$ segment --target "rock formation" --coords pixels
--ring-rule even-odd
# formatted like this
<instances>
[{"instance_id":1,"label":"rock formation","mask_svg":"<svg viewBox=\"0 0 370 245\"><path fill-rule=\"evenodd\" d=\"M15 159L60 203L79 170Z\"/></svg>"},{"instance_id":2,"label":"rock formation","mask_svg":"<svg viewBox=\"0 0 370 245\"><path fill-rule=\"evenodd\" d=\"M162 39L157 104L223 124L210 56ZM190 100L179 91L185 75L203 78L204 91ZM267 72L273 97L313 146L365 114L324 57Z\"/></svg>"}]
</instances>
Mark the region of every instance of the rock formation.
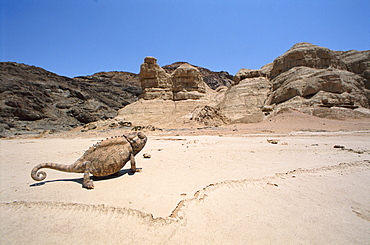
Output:
<instances>
[{"instance_id":1,"label":"rock formation","mask_svg":"<svg viewBox=\"0 0 370 245\"><path fill-rule=\"evenodd\" d=\"M346 65L339 59L335 53L327 48L321 47L308 43L297 43L290 49L285 53L274 60L272 68L269 75L271 79L275 78L275 77L284 72L285 72L294 67L303 66L312 68L325 69L330 67L340 69L346 69Z\"/></svg>"},{"instance_id":2,"label":"rock formation","mask_svg":"<svg viewBox=\"0 0 370 245\"><path fill-rule=\"evenodd\" d=\"M186 62L175 62L174 64L168 65L162 67L167 73L172 74L177 68L183 64L188 64L198 69L202 76L204 81L211 89L216 90L218 87L223 86L230 87L233 83L233 76L229 74L229 73L225 71L215 72L205 68L190 64Z\"/></svg>"},{"instance_id":3,"label":"rock formation","mask_svg":"<svg viewBox=\"0 0 370 245\"><path fill-rule=\"evenodd\" d=\"M174 95L173 99L175 100L198 99L204 96L204 94L206 91L206 85L203 80L202 76L198 69L188 64L183 64L175 70L172 74L173 91Z\"/></svg>"},{"instance_id":4,"label":"rock formation","mask_svg":"<svg viewBox=\"0 0 370 245\"><path fill-rule=\"evenodd\" d=\"M207 85L204 83L202 75L198 69L186 63L182 64L173 71L171 75L158 65L155 57L146 57L143 64L141 66L140 75L140 79L143 92L143 97L145 100L160 99L178 101L176 100L198 99L204 96Z\"/></svg>"},{"instance_id":5,"label":"rock formation","mask_svg":"<svg viewBox=\"0 0 370 245\"><path fill-rule=\"evenodd\" d=\"M125 72L103 72L92 75L73 78L62 77L40 68L9 62L1 62L0 105L0 131L7 130L69 129L96 121L110 119L118 115L115 122L122 122L126 125L138 126L153 125L157 126L186 125L200 125L216 126L231 122L238 123L260 122L286 108L292 108L312 115L331 118L370 117L370 51L335 51L308 43L297 43L293 47L270 63L257 70L240 69L234 77L225 72L215 72L183 62L177 62L161 68L154 57L145 57L139 75Z\"/></svg>"},{"instance_id":6,"label":"rock formation","mask_svg":"<svg viewBox=\"0 0 370 245\"><path fill-rule=\"evenodd\" d=\"M370 90L366 87L367 82L366 75L367 65L370 61L369 51L358 51L338 52L306 43L298 43L281 56L274 60L272 68L269 76L272 83L272 89L266 102L267 105L271 105L277 110L288 107L298 109L304 112L325 117L332 117L329 115L338 115L342 113L342 116L336 116L336 118L342 118L354 116L356 117L361 116L361 112L355 113L348 111L358 108L369 108L370 104Z\"/></svg>"},{"instance_id":7,"label":"rock formation","mask_svg":"<svg viewBox=\"0 0 370 245\"><path fill-rule=\"evenodd\" d=\"M224 92L224 96L219 103L218 106L221 110L231 121L236 122L242 122L247 123L258 122L263 120L265 115L262 109L265 103L270 91L271 85L270 81L261 73L260 77L247 75L247 77L240 76L240 71L235 77L236 84ZM244 76L245 70L241 72ZM243 79L240 82L239 79Z\"/></svg>"},{"instance_id":8,"label":"rock formation","mask_svg":"<svg viewBox=\"0 0 370 245\"><path fill-rule=\"evenodd\" d=\"M370 60L370 51L334 51L308 43L298 43L271 63L264 66L260 70L242 69L234 76L234 85L224 92L218 106L225 115L234 122L248 123L262 121L270 114L274 114L285 108L293 108L317 116L333 118L360 117L368 117L370 113L370 92L369 88Z\"/></svg>"},{"instance_id":9,"label":"rock formation","mask_svg":"<svg viewBox=\"0 0 370 245\"><path fill-rule=\"evenodd\" d=\"M246 78L263 77L267 77L267 73L265 71L261 70L257 70L247 69L243 68L238 71L234 77L234 80L237 85L241 80L242 80Z\"/></svg>"},{"instance_id":10,"label":"rock formation","mask_svg":"<svg viewBox=\"0 0 370 245\"><path fill-rule=\"evenodd\" d=\"M357 107L369 107L368 94L364 87L364 79L360 76L344 70L332 69L316 69L305 67L295 67L276 77L273 81L273 86L271 94L270 93L268 104L278 104L283 103L297 96L307 100L311 105L316 104L322 104L326 97L329 98L338 98L338 103L333 103L338 106L342 104L339 98L343 97L351 97L351 103Z\"/></svg>"},{"instance_id":11,"label":"rock formation","mask_svg":"<svg viewBox=\"0 0 370 245\"><path fill-rule=\"evenodd\" d=\"M6 131L15 133L19 131L67 130L99 120L107 120L116 116L118 110L138 100L139 96L148 100L159 98L173 101L173 81L168 69L175 66L169 65L165 71L156 64L156 59L149 57L143 63L141 75L127 72L101 72L91 75L72 78L64 77L47 71L41 68L10 62L1 62L0 73L1 77L0 90L1 99L0 104L0 132ZM178 109L175 114L182 117L200 105L204 105L211 92L207 85L199 83L206 78L215 88L221 85L230 85L232 76L225 72L213 72L205 68L195 67L201 71L201 79L197 71L190 67L182 70L190 69L195 77L181 75L175 79L175 83L182 79L197 82L192 88L178 84L177 88L181 88L177 98L198 98L197 102L192 103L188 101L183 105L176 105ZM171 117L175 104L170 104L171 113L165 115ZM174 71L182 64L178 64L170 73ZM204 87L209 93L202 93ZM205 96L204 100L200 100L201 95ZM184 96L183 90L188 91ZM162 115L153 111L153 114ZM184 112L178 112L184 108ZM152 109L158 110L158 107Z\"/></svg>"},{"instance_id":12,"label":"rock formation","mask_svg":"<svg viewBox=\"0 0 370 245\"><path fill-rule=\"evenodd\" d=\"M363 77L366 79L365 86L368 89L370 89L370 50L365 51L361 51L351 50L349 51L336 51L336 53L339 59L345 63L347 67L347 70Z\"/></svg>"},{"instance_id":13,"label":"rock formation","mask_svg":"<svg viewBox=\"0 0 370 245\"><path fill-rule=\"evenodd\" d=\"M98 73L91 76L71 78L56 75L41 68L10 62L1 62L0 65L1 80L0 85L0 131L9 130L17 131L22 130L30 130L34 131L41 130L68 130L83 124L102 119L114 118L117 114L117 110L137 100L137 96L142 93L139 83L138 75L132 73L118 72L114 72Z\"/></svg>"},{"instance_id":14,"label":"rock formation","mask_svg":"<svg viewBox=\"0 0 370 245\"><path fill-rule=\"evenodd\" d=\"M146 57L143 64L141 65L140 74L140 79L141 85L143 92L143 98L147 100L156 99L156 98L168 100L169 99L173 100L172 82L170 76L166 73L164 69L160 67L157 63L157 59L153 57Z\"/></svg>"},{"instance_id":15,"label":"rock formation","mask_svg":"<svg viewBox=\"0 0 370 245\"><path fill-rule=\"evenodd\" d=\"M223 114L219 108L206 105L207 106L196 108L192 113L192 117L189 119L195 121L206 126L219 126L230 123L230 119Z\"/></svg>"},{"instance_id":16,"label":"rock formation","mask_svg":"<svg viewBox=\"0 0 370 245\"><path fill-rule=\"evenodd\" d=\"M196 120L193 120L193 116L192 112L198 108L207 105L214 104L214 99L216 92L211 89L204 83L202 75L197 68L187 63L183 63L177 67L170 75L156 64L156 59L152 57L146 57L141 67L140 77L143 91L143 99L121 109L119 112L118 118L125 121L129 121L136 125L147 125L166 126L178 123L183 124L200 123Z\"/></svg>"}]
</instances>

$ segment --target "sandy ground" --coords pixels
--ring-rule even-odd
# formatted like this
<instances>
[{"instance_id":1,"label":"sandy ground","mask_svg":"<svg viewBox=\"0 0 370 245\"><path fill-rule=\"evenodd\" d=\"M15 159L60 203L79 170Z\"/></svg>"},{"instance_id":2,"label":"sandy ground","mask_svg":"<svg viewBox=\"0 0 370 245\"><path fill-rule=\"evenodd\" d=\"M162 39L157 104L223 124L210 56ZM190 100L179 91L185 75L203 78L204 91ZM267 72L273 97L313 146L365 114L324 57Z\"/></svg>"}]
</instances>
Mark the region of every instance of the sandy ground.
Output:
<instances>
[{"instance_id":1,"label":"sandy ground","mask_svg":"<svg viewBox=\"0 0 370 245\"><path fill-rule=\"evenodd\" d=\"M370 120L339 121L319 119L300 115L288 114L259 124L247 125L232 125L222 128L171 130L147 133L149 140L143 151L136 156L137 166L143 168L142 172L131 175L126 165L118 176L94 179L95 190L87 190L81 187L82 174L67 173L46 169L48 175L45 181L36 182L29 177L33 165L44 162L72 163L81 156L86 149L98 140L121 132L113 131L78 133L67 133L36 138L22 137L1 140L1 198L0 202L1 220L0 244L370 244ZM151 154L151 159L143 159L143 153ZM267 140L276 140L277 144L272 144ZM345 148L333 148L338 144Z\"/></svg>"}]
</instances>

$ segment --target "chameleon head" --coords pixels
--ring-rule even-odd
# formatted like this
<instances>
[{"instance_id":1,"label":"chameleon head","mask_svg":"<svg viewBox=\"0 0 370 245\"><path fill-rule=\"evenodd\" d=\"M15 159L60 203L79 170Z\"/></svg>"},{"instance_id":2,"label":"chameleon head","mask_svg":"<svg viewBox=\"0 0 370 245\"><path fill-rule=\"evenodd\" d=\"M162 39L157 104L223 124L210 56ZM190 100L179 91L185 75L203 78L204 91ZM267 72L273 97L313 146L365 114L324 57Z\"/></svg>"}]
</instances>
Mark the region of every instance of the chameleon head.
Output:
<instances>
[{"instance_id":1,"label":"chameleon head","mask_svg":"<svg viewBox=\"0 0 370 245\"><path fill-rule=\"evenodd\" d=\"M146 135L141 132L136 133L130 134L125 136L126 138L129 142L130 143L133 150L134 155L135 155L143 149L147 141L147 139Z\"/></svg>"}]
</instances>

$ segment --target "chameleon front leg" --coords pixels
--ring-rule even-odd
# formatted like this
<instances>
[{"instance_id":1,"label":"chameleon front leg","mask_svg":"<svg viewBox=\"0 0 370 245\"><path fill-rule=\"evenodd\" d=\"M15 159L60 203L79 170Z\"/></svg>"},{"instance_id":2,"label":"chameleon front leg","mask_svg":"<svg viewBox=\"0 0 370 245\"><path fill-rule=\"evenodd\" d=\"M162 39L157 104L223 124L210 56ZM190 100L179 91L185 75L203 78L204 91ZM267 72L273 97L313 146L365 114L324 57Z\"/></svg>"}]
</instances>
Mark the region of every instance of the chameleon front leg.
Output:
<instances>
[{"instance_id":1,"label":"chameleon front leg","mask_svg":"<svg viewBox=\"0 0 370 245\"><path fill-rule=\"evenodd\" d=\"M91 162L89 161L85 162L84 163L85 167L83 179L83 187L87 188L88 189L94 189L94 185L93 182L90 177L90 170Z\"/></svg>"},{"instance_id":2,"label":"chameleon front leg","mask_svg":"<svg viewBox=\"0 0 370 245\"><path fill-rule=\"evenodd\" d=\"M135 159L134 154L131 153L130 158L131 167L131 171L134 173L137 172L141 172L142 170L142 168L136 168L136 163Z\"/></svg>"}]
</instances>

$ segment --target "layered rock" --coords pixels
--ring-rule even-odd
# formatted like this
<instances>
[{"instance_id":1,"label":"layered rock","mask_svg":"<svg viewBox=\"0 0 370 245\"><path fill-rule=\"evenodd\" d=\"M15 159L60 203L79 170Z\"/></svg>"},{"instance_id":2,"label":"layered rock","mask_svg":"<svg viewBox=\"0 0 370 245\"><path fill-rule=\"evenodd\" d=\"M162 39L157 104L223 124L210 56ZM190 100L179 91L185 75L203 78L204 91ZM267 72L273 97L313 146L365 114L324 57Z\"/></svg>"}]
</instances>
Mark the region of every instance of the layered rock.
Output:
<instances>
[{"instance_id":1,"label":"layered rock","mask_svg":"<svg viewBox=\"0 0 370 245\"><path fill-rule=\"evenodd\" d=\"M280 74L285 72L294 67L303 66L313 68L323 69L331 67L331 68L344 69L344 70L348 67L338 58L335 52L327 48L321 47L308 43L297 43L290 49L285 53L274 60L272 68L270 72L270 78L272 79Z\"/></svg>"},{"instance_id":2,"label":"layered rock","mask_svg":"<svg viewBox=\"0 0 370 245\"><path fill-rule=\"evenodd\" d=\"M236 84L240 82L242 80L246 78L263 77L267 77L268 73L267 74L264 70L260 70L248 69L243 68L239 70L234 77L234 80Z\"/></svg>"},{"instance_id":3,"label":"layered rock","mask_svg":"<svg viewBox=\"0 0 370 245\"><path fill-rule=\"evenodd\" d=\"M233 76L229 74L229 73L225 71L215 72L205 68L190 64L192 66L198 69L202 76L204 81L211 89L216 90L218 87L223 86L230 87L233 83ZM177 68L183 64L188 64L190 63L184 62L175 62L175 63L161 67L166 70L167 73L172 74Z\"/></svg>"},{"instance_id":4,"label":"layered rock","mask_svg":"<svg viewBox=\"0 0 370 245\"><path fill-rule=\"evenodd\" d=\"M368 89L370 89L370 50L364 51L351 50L349 51L336 51L338 58L346 64L348 71L352 72L361 76L365 78L366 79L365 86Z\"/></svg>"},{"instance_id":5,"label":"layered rock","mask_svg":"<svg viewBox=\"0 0 370 245\"><path fill-rule=\"evenodd\" d=\"M361 115L367 117L369 114L360 108L369 108L370 104L370 93L368 80L366 76L370 61L370 51L350 51L344 52L331 50L306 43L300 43L295 45L283 55L277 58L274 62L269 76L273 85L267 101L267 105L271 105L277 110L289 107L297 109L304 112L319 116L333 118L358 117Z\"/></svg>"},{"instance_id":6,"label":"layered rock","mask_svg":"<svg viewBox=\"0 0 370 245\"><path fill-rule=\"evenodd\" d=\"M268 104L278 104L286 102L297 96L305 99L304 103L299 107L310 105L330 104L338 106L350 103L357 107L369 107L369 91L365 90L364 79L360 76L344 70L330 69L315 69L307 67L295 67L273 79L273 86L272 91L269 97ZM327 99L325 98L331 98L331 103L326 103ZM347 98L352 97L351 102L343 98ZM343 103L341 97L349 103ZM337 103L333 102L337 99Z\"/></svg>"},{"instance_id":7,"label":"layered rock","mask_svg":"<svg viewBox=\"0 0 370 245\"><path fill-rule=\"evenodd\" d=\"M170 75L166 73L164 69L160 67L157 63L157 59L153 57L146 57L143 64L141 65L140 74L140 80L143 93L143 98L147 100L155 99L157 98L166 100L173 99L172 84Z\"/></svg>"},{"instance_id":8,"label":"layered rock","mask_svg":"<svg viewBox=\"0 0 370 245\"><path fill-rule=\"evenodd\" d=\"M156 64L156 59L152 57L147 57L141 67L140 75L143 92L143 99L136 102L121 109L117 118L131 122L135 125L146 125L167 126L177 124L212 124L208 119L213 116L206 117L207 113L203 110L199 116L194 116L199 107L208 106L214 103L216 92L211 89L204 83L202 75L198 69L187 63L180 64L171 74L164 74L165 71ZM215 112L214 117L216 121L219 118Z\"/></svg>"},{"instance_id":9,"label":"layered rock","mask_svg":"<svg viewBox=\"0 0 370 245\"><path fill-rule=\"evenodd\" d=\"M147 100L157 99L172 100L179 101L177 100L199 99L205 95L207 85L203 82L203 77L199 70L187 63L183 63L174 70L170 76L167 72L156 63L156 58L152 57L146 57L143 64L141 66L140 77L143 93L143 98Z\"/></svg>"},{"instance_id":10,"label":"layered rock","mask_svg":"<svg viewBox=\"0 0 370 245\"><path fill-rule=\"evenodd\" d=\"M360 117L370 115L370 51L334 51L307 43L298 43L271 63L258 70L242 69L234 77L225 72L212 72L207 69L180 62L160 68L154 57L146 57L141 67L140 75L126 72L102 72L89 76L70 78L59 76L40 68L15 63L1 62L0 105L0 130L69 129L98 120L113 118L119 109L120 122L135 123L156 123L160 125L187 124L220 125L229 121L247 123L260 121L284 108L293 108L317 116L333 118ZM137 101L139 96L144 99Z\"/></svg>"},{"instance_id":11,"label":"layered rock","mask_svg":"<svg viewBox=\"0 0 370 245\"><path fill-rule=\"evenodd\" d=\"M135 126L140 126L153 125L157 127L163 127L183 125L202 124L193 119L195 110L196 112L199 107L205 106L209 104L209 100L184 100L178 101L157 99L153 100L148 100L140 99L140 100L125 107L120 110L117 117L119 120L131 122Z\"/></svg>"},{"instance_id":12,"label":"layered rock","mask_svg":"<svg viewBox=\"0 0 370 245\"><path fill-rule=\"evenodd\" d=\"M240 122L247 123L258 122L264 120L265 115L263 109L271 87L270 81L265 77L260 77L246 78L242 80L237 84L231 87L226 91L225 90L223 99L219 102L218 106L227 118L234 122Z\"/></svg>"},{"instance_id":13,"label":"layered rock","mask_svg":"<svg viewBox=\"0 0 370 245\"><path fill-rule=\"evenodd\" d=\"M361 115L367 117L368 113L366 109L370 107L370 95L368 75L370 67L370 51L350 51L344 52L331 50L308 43L298 43L271 63L264 66L260 70L242 69L234 76L235 84L226 91L218 106L224 114L234 122L255 122L264 120L270 113L274 114L285 108L294 108L304 112L319 116L328 117L334 114L333 118L357 117Z\"/></svg>"},{"instance_id":14,"label":"layered rock","mask_svg":"<svg viewBox=\"0 0 370 245\"><path fill-rule=\"evenodd\" d=\"M172 79L173 89L173 100L177 100L198 99L204 96L206 89L206 85L203 80L202 76L198 69L190 65L185 63L178 67L171 75Z\"/></svg>"}]
</instances>

